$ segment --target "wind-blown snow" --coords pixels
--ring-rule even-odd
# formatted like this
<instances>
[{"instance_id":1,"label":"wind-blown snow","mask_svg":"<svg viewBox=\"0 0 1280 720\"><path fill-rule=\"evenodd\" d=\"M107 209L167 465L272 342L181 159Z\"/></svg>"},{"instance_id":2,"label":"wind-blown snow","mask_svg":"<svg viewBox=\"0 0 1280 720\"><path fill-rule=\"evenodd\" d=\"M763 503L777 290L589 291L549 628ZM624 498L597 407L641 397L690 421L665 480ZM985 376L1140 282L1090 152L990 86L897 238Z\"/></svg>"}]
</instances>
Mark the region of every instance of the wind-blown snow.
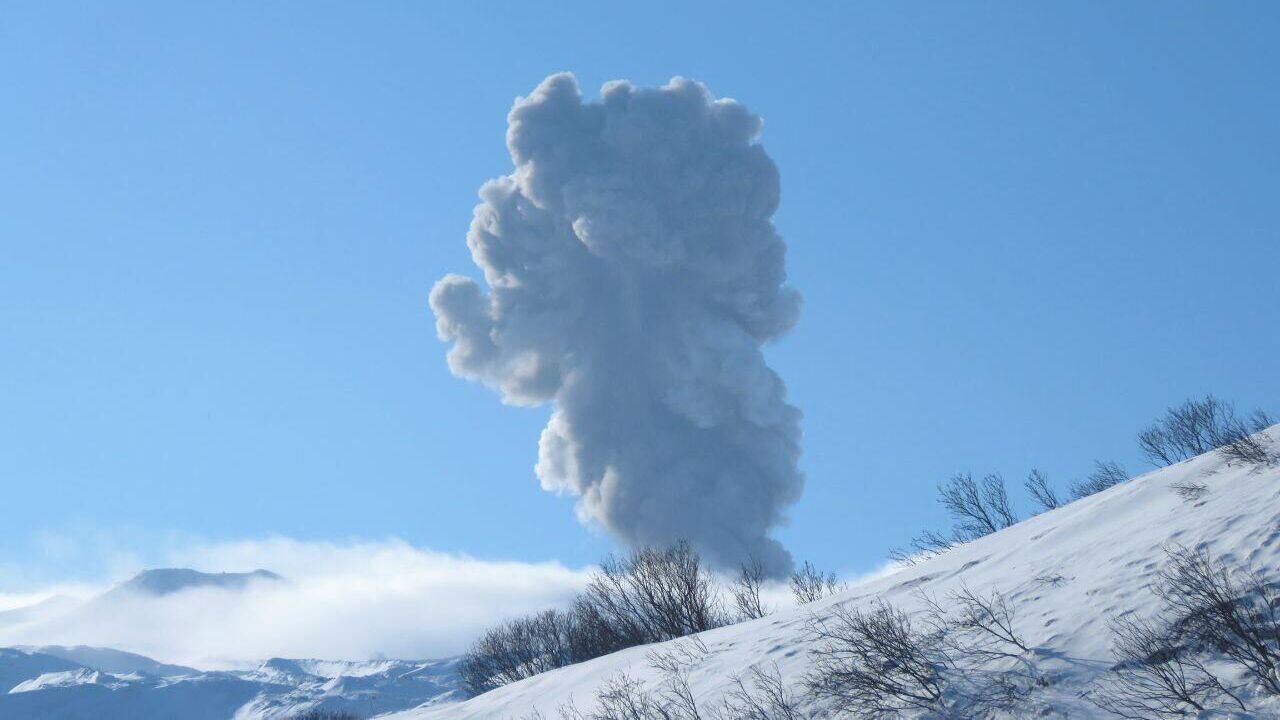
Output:
<instances>
[{"instance_id":1,"label":"wind-blown snow","mask_svg":"<svg viewBox=\"0 0 1280 720\"><path fill-rule=\"evenodd\" d=\"M1003 592L1014 606L1016 627L1033 645L1051 685L1028 699L1031 708L1019 717L1100 718L1107 716L1078 695L1113 664L1108 619L1122 613L1150 614L1157 605L1149 587L1166 558L1163 548L1170 544L1205 548L1212 554L1274 573L1280 565L1280 467L1257 471L1229 465L1212 452L1138 478L899 571L858 584L839 595L810 605L783 610L763 619L702 633L708 652L691 670L692 690L705 703L720 697L730 676L759 663L776 663L787 681L797 684L809 665L804 627L809 614L824 615L836 602L864 608L878 598L913 612L919 610L918 590L939 598L963 584L980 593ZM645 661L653 646L632 649L525 680L448 708L416 710L390 716L396 720L493 720L524 717L536 709L553 719L559 706L573 700L582 711L592 708L597 687L623 672L656 686L662 678ZM1200 501L1185 501L1170 485L1186 480L1203 482L1209 490ZM1256 699L1254 704L1269 707L1280 718L1280 706ZM1268 432L1279 438L1278 425Z\"/></svg>"}]
</instances>

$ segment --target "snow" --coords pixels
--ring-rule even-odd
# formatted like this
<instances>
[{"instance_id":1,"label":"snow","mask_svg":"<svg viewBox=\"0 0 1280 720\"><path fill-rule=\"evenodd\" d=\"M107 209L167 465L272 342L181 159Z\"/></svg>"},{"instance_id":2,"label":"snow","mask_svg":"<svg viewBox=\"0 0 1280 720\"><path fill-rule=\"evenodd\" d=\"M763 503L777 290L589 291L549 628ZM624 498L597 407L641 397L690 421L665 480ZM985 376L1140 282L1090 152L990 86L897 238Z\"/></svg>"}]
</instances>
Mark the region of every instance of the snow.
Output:
<instances>
[{"instance_id":1,"label":"snow","mask_svg":"<svg viewBox=\"0 0 1280 720\"><path fill-rule=\"evenodd\" d=\"M1034 657L1049 685L1033 694L1017 717L1098 718L1108 717L1079 696L1114 663L1108 619L1128 611L1145 617L1157 606L1149 586L1166 560L1165 546L1203 547L1216 556L1274 573L1280 562L1280 468L1253 469L1228 465L1214 452L1148 474L913 565L864 581L837 595L805 606L786 609L764 618L702 633L707 652L690 667L690 686L700 702L710 704L722 696L730 676L759 664L775 663L787 682L797 686L809 665L806 619L829 614L836 602L865 608L878 598L910 612L921 611L920 591L939 599L964 585L984 595L997 590L1009 599L1018 631L1034 646ZM622 673L656 687L663 678L646 660L657 645L631 649L527 679L453 706L417 709L389 716L389 720L449 720L519 718L538 710L552 719L558 707L572 700L581 711L591 710L598 687ZM1183 481L1203 482L1209 491L1199 500L1185 500L1170 486ZM1254 698L1252 705L1280 718L1280 703Z\"/></svg>"},{"instance_id":2,"label":"snow","mask_svg":"<svg viewBox=\"0 0 1280 720\"><path fill-rule=\"evenodd\" d=\"M984 596L998 591L1010 601L1017 630L1033 647L1031 656L1046 684L1027 697L1027 706L1011 717L1101 718L1106 716L1080 696L1114 664L1108 619L1122 614L1149 615L1157 606L1149 586L1164 563L1169 544L1205 548L1215 556L1272 573L1280 566L1280 466L1258 470L1229 465L1213 452L1146 475L908 567L876 573L835 596L801 607L785 608L765 618L702 633L704 649L690 655L689 682L698 701L708 707L721 698L731 677L755 666L777 667L786 682L796 688L809 666L807 620L830 614L836 603L863 608L880 599L910 612L921 611L921 593L939 599L963 585ZM663 676L650 666L650 654L674 643L632 649L538 676L461 703L456 659L413 661L386 659L358 661L276 658L233 671L209 671L161 663L141 655L106 648L56 646L0 648L0 716L62 720L158 720L176 717L198 720L281 720L306 709L346 710L387 720L448 720L523 718L538 710L550 719L570 700L583 712L592 709L598 688L623 673L656 688ZM188 586L238 591L250 583L282 581L266 572L214 574L166 570L150 571L106 594L168 594ZM1203 483L1208 490L1201 498L1184 499L1173 486L1189 481ZM1280 702L1250 699L1260 717L1280 717Z\"/></svg>"},{"instance_id":3,"label":"snow","mask_svg":"<svg viewBox=\"0 0 1280 720\"><path fill-rule=\"evenodd\" d=\"M27 717L48 720L165 720L176 717L222 720L278 720L312 708L352 711L364 716L457 699L456 659L424 661L382 660L359 662L274 658L248 671L206 672L158 663L142 656L103 648L76 647L72 648L0 648L0 717Z\"/></svg>"},{"instance_id":4,"label":"snow","mask_svg":"<svg viewBox=\"0 0 1280 720\"><path fill-rule=\"evenodd\" d=\"M86 668L80 668L75 670L43 674L33 679L22 682L10 689L8 693L13 694L79 686L84 685L100 685L110 688L124 687L131 679L140 679L136 677L119 677Z\"/></svg>"},{"instance_id":5,"label":"snow","mask_svg":"<svg viewBox=\"0 0 1280 720\"><path fill-rule=\"evenodd\" d=\"M145 656L113 649L84 646L40 646L36 647L18 646L18 650L44 654L84 666L114 674L140 674L161 677L200 674L199 670L184 666L161 663Z\"/></svg>"}]
</instances>

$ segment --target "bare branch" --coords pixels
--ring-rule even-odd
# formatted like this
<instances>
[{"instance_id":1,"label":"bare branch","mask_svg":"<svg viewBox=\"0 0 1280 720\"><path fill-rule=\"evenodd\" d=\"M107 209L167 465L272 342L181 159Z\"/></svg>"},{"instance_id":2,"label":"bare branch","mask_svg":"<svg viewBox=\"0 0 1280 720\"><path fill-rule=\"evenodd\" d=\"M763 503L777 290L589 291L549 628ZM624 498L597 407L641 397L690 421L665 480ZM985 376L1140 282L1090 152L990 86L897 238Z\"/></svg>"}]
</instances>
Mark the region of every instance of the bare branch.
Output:
<instances>
[{"instance_id":1,"label":"bare branch","mask_svg":"<svg viewBox=\"0 0 1280 720\"><path fill-rule=\"evenodd\" d=\"M846 585L838 580L834 572L824 573L818 570L807 561L791 575L790 580L791 589L797 604L806 604L840 592L846 589Z\"/></svg>"},{"instance_id":2,"label":"bare branch","mask_svg":"<svg viewBox=\"0 0 1280 720\"><path fill-rule=\"evenodd\" d=\"M737 612L737 616L741 620L757 619L768 615L771 611L763 601L761 595L762 588L767 576L763 565L758 558L752 556L740 565L740 570L730 589Z\"/></svg>"},{"instance_id":3,"label":"bare branch","mask_svg":"<svg viewBox=\"0 0 1280 720\"><path fill-rule=\"evenodd\" d=\"M1097 493L1129 480L1129 475L1123 466L1114 461L1094 461L1095 467L1086 481L1073 483L1070 489L1073 499L1080 499Z\"/></svg>"},{"instance_id":4,"label":"bare branch","mask_svg":"<svg viewBox=\"0 0 1280 720\"><path fill-rule=\"evenodd\" d=\"M1044 512L1060 507L1062 503L1054 490L1050 485L1047 476L1034 468L1029 474L1024 486L1028 493Z\"/></svg>"}]
</instances>

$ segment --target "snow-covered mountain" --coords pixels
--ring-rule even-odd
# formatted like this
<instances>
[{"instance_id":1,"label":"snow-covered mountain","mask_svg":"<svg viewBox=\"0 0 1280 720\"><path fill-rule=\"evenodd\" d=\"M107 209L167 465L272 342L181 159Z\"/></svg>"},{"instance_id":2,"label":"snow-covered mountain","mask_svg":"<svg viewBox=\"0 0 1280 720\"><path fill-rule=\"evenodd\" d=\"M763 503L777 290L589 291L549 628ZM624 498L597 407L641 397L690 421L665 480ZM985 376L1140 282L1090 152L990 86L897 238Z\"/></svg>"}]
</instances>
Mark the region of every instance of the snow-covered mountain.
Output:
<instances>
[{"instance_id":1,"label":"snow-covered mountain","mask_svg":"<svg viewBox=\"0 0 1280 720\"><path fill-rule=\"evenodd\" d=\"M1109 620L1117 616L1148 617L1160 606L1150 587L1170 559L1165 550L1173 544L1207 550L1211 555L1267 572L1273 581L1280 564L1280 467L1254 468L1229 465L1218 453L1210 453L1137 478L921 562L866 580L824 600L701 634L703 647L694 647L686 640L635 648L519 681L448 708L423 708L392 715L395 720L492 720L541 716L556 719L560 707L571 702L582 712L592 712L600 688L624 675L657 690L669 677L653 666L653 655L682 646L688 687L704 708L715 704L731 689L730 678L754 667L776 668L785 682L795 688L812 665L813 642L805 628L813 618L831 618L838 607L867 609L880 600L920 617L925 597L941 599L965 586L979 594L1001 593L1007 599L1016 629L1030 647L1018 661L1033 664L1039 680L1023 697L1024 704L1009 718L1113 718L1081 697L1116 664ZM1280 718L1280 701L1266 696L1240 672L1222 666L1218 670L1243 693L1255 715L1204 715L1200 717ZM1268 431L1272 438L1280 437L1278 425ZM904 717L931 717L920 711Z\"/></svg>"},{"instance_id":2,"label":"snow-covered mountain","mask_svg":"<svg viewBox=\"0 0 1280 720\"><path fill-rule=\"evenodd\" d=\"M192 720L279 720L313 708L353 712L361 717L459 699L455 659L414 661L400 660L346 661L272 658L247 669L210 671L160 662L143 655L104 647L43 645L0 648L0 718L30 718L44 720ZM82 601L61 601L10 611L7 620L16 625L57 617L72 627L110 621L123 611L135 614L155 603L184 602L184 592L228 594L234 600L246 591L288 581L264 569L245 573L208 573L176 568L145 571L103 593ZM237 608L234 602L221 607Z\"/></svg>"},{"instance_id":3,"label":"snow-covered mountain","mask_svg":"<svg viewBox=\"0 0 1280 720\"><path fill-rule=\"evenodd\" d=\"M180 717L207 720L279 720L313 708L348 711L363 717L424 705L451 702L457 699L456 659L425 661L384 660L361 662L273 659L246 671L209 672L164 665L139 655L99 648L0 648L0 718L37 718L44 720L167 720Z\"/></svg>"},{"instance_id":4,"label":"snow-covered mountain","mask_svg":"<svg viewBox=\"0 0 1280 720\"><path fill-rule=\"evenodd\" d=\"M268 590L288 581L273 572L260 569L249 572L208 573L184 568L165 568L144 571L104 592L87 598L77 599L65 596L54 596L37 603L0 612L0 630L8 631L57 625L74 627L99 625L109 618L119 618L124 611L145 615L158 604L170 600L180 593L201 592L220 594L230 601L227 608L234 609L238 599L251 590ZM21 644L26 639L5 641Z\"/></svg>"},{"instance_id":5,"label":"snow-covered mountain","mask_svg":"<svg viewBox=\"0 0 1280 720\"><path fill-rule=\"evenodd\" d=\"M158 677L168 677L200 674L199 670L184 666L162 663L138 654L107 648L84 646L18 646L15 650L58 658L77 665L117 675L140 674Z\"/></svg>"}]
</instances>

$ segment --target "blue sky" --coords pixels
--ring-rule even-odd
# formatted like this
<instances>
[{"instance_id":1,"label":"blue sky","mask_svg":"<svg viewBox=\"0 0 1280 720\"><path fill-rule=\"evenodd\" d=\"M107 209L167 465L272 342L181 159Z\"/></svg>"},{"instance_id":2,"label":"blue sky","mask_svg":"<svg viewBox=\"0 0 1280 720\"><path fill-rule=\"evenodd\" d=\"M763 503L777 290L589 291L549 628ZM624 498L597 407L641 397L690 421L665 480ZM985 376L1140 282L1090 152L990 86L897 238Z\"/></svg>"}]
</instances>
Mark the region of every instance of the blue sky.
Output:
<instances>
[{"instance_id":1,"label":"blue sky","mask_svg":"<svg viewBox=\"0 0 1280 720\"><path fill-rule=\"evenodd\" d=\"M3 4L0 26L0 468L6 512L0 527L0 582L101 573L94 551L105 543L146 550L185 537L216 541L281 534L304 540L399 537L419 546L486 557L590 563L612 544L576 522L571 499L541 492L533 472L537 437L549 410L505 407L488 390L450 376L426 301L432 282L449 271L476 275L463 240L480 183L511 169L504 142L506 110L551 72L573 71L588 94L615 77L650 86L684 74L765 117L763 143L782 171L783 201L775 222L788 242L791 283L806 296L800 325L767 352L804 414L806 491L779 535L797 557L850 572L869 569L922 528L943 523L933 487L955 471L1001 471L1017 483L1034 466L1063 486L1101 457L1141 468L1132 437L1166 405L1203 391L1279 411L1280 99L1274 75L1280 64L1280 6L1270 3L981 4L805 3L803 8L743 4L407 3Z\"/></svg>"}]
</instances>

